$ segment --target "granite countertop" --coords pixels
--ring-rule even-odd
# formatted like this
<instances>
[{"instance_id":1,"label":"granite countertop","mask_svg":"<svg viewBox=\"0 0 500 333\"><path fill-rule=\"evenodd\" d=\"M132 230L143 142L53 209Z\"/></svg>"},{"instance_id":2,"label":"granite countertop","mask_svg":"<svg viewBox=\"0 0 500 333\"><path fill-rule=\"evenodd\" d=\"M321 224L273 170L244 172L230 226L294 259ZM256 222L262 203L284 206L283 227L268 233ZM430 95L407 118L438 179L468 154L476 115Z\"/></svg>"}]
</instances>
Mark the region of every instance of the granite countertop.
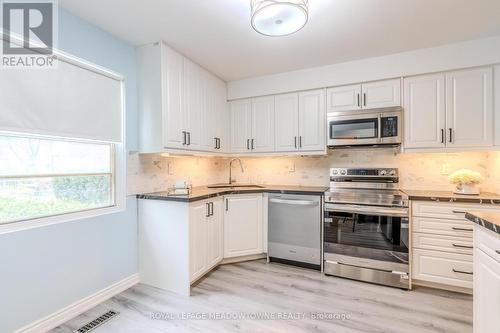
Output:
<instances>
[{"instance_id":1,"label":"granite countertop","mask_svg":"<svg viewBox=\"0 0 500 333\"><path fill-rule=\"evenodd\" d=\"M420 200L445 201L460 202L469 203L479 203L498 204L500 208L500 195L492 193L487 192L483 192L478 195L464 195L456 194L451 191L435 191L413 190L407 190L403 189L402 191L408 195L410 200Z\"/></svg>"},{"instance_id":2,"label":"granite countertop","mask_svg":"<svg viewBox=\"0 0 500 333\"><path fill-rule=\"evenodd\" d=\"M471 211L473 212L467 212L465 216L467 219L486 228L487 229L500 234L500 213L490 212L477 212Z\"/></svg>"},{"instance_id":3,"label":"granite countertop","mask_svg":"<svg viewBox=\"0 0 500 333\"><path fill-rule=\"evenodd\" d=\"M316 186L303 186L281 185L258 185L255 187L238 187L236 183L234 188L209 188L205 186L193 187L191 193L188 195L169 195L168 192L159 192L143 194L138 194L137 198L141 199L162 200L169 201L192 202L225 195L232 194L266 193L298 194L319 195L323 195L328 189L328 187Z\"/></svg>"}]
</instances>

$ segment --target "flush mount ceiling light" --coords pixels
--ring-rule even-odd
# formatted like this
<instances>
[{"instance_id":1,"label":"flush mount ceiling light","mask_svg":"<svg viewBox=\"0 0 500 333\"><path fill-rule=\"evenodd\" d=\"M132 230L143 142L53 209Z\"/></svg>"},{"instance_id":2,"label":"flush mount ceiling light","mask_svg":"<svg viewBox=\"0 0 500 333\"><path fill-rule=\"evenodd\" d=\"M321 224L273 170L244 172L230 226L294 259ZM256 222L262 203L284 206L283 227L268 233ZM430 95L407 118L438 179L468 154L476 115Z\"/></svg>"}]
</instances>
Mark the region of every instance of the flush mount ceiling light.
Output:
<instances>
[{"instance_id":1,"label":"flush mount ceiling light","mask_svg":"<svg viewBox=\"0 0 500 333\"><path fill-rule=\"evenodd\" d=\"M308 18L308 0L251 0L251 23L253 28L258 32L267 36L283 36L292 34L303 28L307 22Z\"/></svg>"}]
</instances>

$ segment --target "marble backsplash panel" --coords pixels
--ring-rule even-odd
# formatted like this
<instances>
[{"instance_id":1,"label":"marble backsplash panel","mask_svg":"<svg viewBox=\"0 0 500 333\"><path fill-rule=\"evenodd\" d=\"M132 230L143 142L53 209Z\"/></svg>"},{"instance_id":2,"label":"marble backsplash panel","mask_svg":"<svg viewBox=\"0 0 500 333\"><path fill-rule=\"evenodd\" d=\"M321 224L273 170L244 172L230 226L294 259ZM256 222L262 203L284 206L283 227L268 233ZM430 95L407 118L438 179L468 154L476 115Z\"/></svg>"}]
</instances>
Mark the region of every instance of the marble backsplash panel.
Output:
<instances>
[{"instance_id":1,"label":"marble backsplash panel","mask_svg":"<svg viewBox=\"0 0 500 333\"><path fill-rule=\"evenodd\" d=\"M495 171L500 170L500 152L424 153L397 153L392 149L348 149L329 151L327 156L253 157L241 157L244 168L243 174L237 165L233 165L233 177L237 182L246 183L321 186L329 186L329 167L390 167L399 168L401 188L420 190L451 190L455 187L448 182L448 175L443 173L443 165L450 173L461 168L465 168L480 172L486 178L481 187L483 191L500 192L500 175ZM159 154L134 154L128 156L127 167L127 186L128 194L143 193L166 190L173 185L176 180L186 180L197 186L223 182L227 182L229 158L188 156L184 157L165 157Z\"/></svg>"}]
</instances>

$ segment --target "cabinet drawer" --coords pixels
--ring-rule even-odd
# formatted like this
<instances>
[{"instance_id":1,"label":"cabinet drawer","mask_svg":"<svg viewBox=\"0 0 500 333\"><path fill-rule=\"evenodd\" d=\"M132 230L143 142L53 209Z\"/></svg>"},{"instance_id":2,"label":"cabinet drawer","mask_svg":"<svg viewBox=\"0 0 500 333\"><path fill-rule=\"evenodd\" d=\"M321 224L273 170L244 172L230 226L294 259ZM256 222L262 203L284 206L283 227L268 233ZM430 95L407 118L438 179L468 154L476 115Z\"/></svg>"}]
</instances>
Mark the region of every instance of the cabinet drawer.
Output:
<instances>
[{"instance_id":1,"label":"cabinet drawer","mask_svg":"<svg viewBox=\"0 0 500 333\"><path fill-rule=\"evenodd\" d=\"M473 242L471 238L458 237L454 236L448 236L433 234L413 233L413 242L412 244L413 248L432 250L443 251L461 254L473 255Z\"/></svg>"},{"instance_id":2,"label":"cabinet drawer","mask_svg":"<svg viewBox=\"0 0 500 333\"><path fill-rule=\"evenodd\" d=\"M456 236L464 238L473 238L473 223L469 221L465 220L439 219L435 218L419 217L412 217L412 224L413 232L422 233L436 234L443 235Z\"/></svg>"},{"instance_id":3,"label":"cabinet drawer","mask_svg":"<svg viewBox=\"0 0 500 333\"><path fill-rule=\"evenodd\" d=\"M476 224L474 227L475 230L474 235L474 240L476 248L480 249L487 254L496 261L500 263L500 234L495 234L495 233L484 228Z\"/></svg>"},{"instance_id":4,"label":"cabinet drawer","mask_svg":"<svg viewBox=\"0 0 500 333\"><path fill-rule=\"evenodd\" d=\"M473 268L472 255L458 254L435 251L430 250L414 249L412 260L413 278L419 280L443 284L465 288L472 288L473 274L472 276Z\"/></svg>"},{"instance_id":5,"label":"cabinet drawer","mask_svg":"<svg viewBox=\"0 0 500 333\"><path fill-rule=\"evenodd\" d=\"M490 205L455 203L434 202L420 201L414 201L412 204L412 216L423 217L428 217L461 220L466 221L465 216L465 212L470 211L487 211L491 212L493 211L500 212L500 210L497 206Z\"/></svg>"}]
</instances>

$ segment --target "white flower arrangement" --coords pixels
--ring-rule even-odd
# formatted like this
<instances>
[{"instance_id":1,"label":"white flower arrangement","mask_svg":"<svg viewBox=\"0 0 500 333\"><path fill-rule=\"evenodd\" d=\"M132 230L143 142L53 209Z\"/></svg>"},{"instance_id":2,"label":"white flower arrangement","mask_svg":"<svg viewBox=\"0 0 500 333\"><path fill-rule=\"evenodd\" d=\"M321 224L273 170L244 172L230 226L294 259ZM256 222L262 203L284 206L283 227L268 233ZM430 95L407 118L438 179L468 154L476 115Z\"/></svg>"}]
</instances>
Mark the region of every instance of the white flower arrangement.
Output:
<instances>
[{"instance_id":1,"label":"white flower arrangement","mask_svg":"<svg viewBox=\"0 0 500 333\"><path fill-rule=\"evenodd\" d=\"M470 185L477 184L481 183L483 179L482 175L478 172L473 171L466 169L461 169L457 171L456 171L449 176L449 181L453 184Z\"/></svg>"}]
</instances>

